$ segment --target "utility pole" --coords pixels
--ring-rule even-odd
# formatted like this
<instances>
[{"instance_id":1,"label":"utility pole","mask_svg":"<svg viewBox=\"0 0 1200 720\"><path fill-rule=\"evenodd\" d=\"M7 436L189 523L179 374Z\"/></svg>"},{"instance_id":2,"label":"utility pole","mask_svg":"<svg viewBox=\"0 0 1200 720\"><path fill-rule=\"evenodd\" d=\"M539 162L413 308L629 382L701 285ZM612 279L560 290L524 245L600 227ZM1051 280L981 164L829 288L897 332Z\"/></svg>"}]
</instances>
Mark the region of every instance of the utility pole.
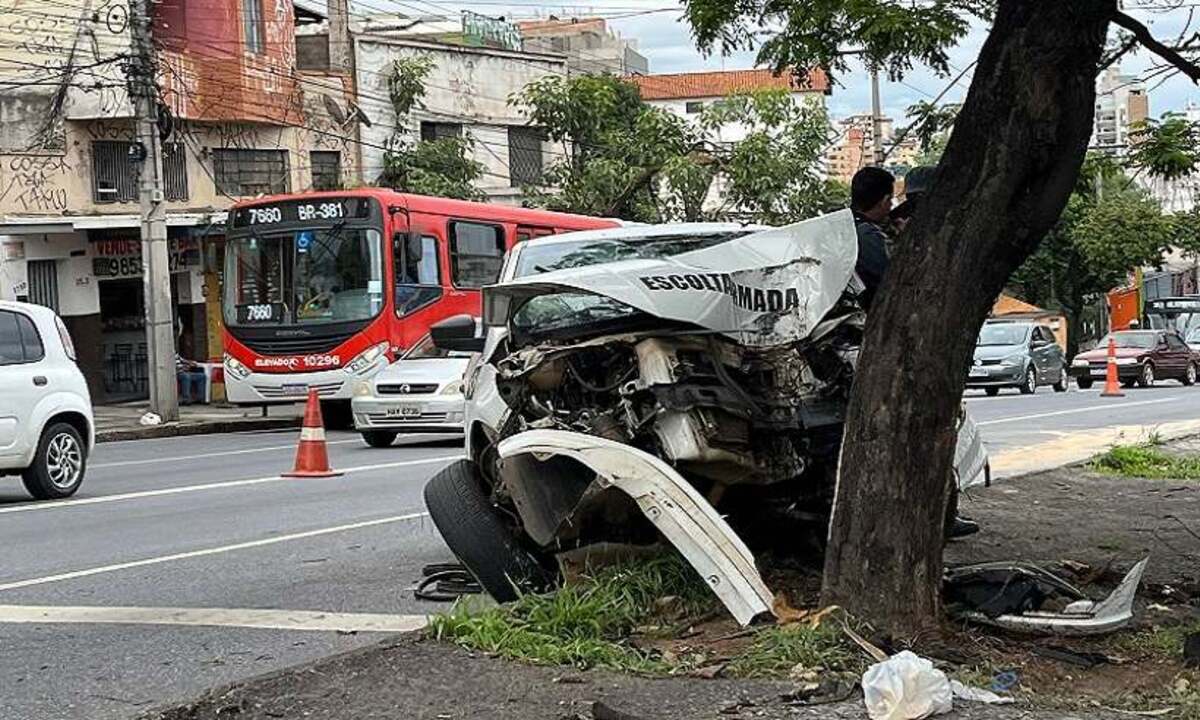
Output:
<instances>
[{"instance_id":1,"label":"utility pole","mask_svg":"<svg viewBox=\"0 0 1200 720\"><path fill-rule=\"evenodd\" d=\"M171 306L169 259L162 176L162 157L158 123L157 63L152 38L150 0L132 0L130 23L133 51L128 68L128 85L134 109L138 140L131 161L140 165L139 191L146 328L150 410L166 421L176 421L179 417L175 362L175 339Z\"/></svg>"},{"instance_id":2,"label":"utility pole","mask_svg":"<svg viewBox=\"0 0 1200 720\"><path fill-rule=\"evenodd\" d=\"M349 25L349 0L330 0L327 4L328 20L328 44L330 68L333 72L348 75L352 72L352 62L351 53L352 43Z\"/></svg>"},{"instance_id":3,"label":"utility pole","mask_svg":"<svg viewBox=\"0 0 1200 720\"><path fill-rule=\"evenodd\" d=\"M879 79L877 70L871 70L872 119L873 127L872 132L873 164L881 167L886 157L883 146L883 139L882 135L883 121L881 105Z\"/></svg>"}]
</instances>

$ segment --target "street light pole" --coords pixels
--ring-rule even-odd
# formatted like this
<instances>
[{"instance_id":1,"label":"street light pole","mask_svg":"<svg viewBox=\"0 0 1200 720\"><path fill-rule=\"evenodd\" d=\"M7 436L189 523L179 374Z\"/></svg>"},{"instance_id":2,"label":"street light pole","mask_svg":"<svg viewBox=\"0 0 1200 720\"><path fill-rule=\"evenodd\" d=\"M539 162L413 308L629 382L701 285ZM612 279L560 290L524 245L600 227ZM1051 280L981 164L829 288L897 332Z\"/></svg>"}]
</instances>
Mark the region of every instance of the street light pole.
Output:
<instances>
[{"instance_id":1,"label":"street light pole","mask_svg":"<svg viewBox=\"0 0 1200 720\"><path fill-rule=\"evenodd\" d=\"M872 132L873 164L881 167L886 157L884 153L882 131L883 123L878 72L872 69L871 74L872 120L873 127Z\"/></svg>"},{"instance_id":2,"label":"street light pole","mask_svg":"<svg viewBox=\"0 0 1200 720\"><path fill-rule=\"evenodd\" d=\"M179 417L175 362L175 341L171 301L168 244L162 178L162 151L157 120L158 115L157 68L153 43L149 0L132 0L130 24L133 50L128 72L128 86L132 97L137 130L134 161L139 163L139 193L146 328L150 410L164 421L176 421Z\"/></svg>"}]
</instances>

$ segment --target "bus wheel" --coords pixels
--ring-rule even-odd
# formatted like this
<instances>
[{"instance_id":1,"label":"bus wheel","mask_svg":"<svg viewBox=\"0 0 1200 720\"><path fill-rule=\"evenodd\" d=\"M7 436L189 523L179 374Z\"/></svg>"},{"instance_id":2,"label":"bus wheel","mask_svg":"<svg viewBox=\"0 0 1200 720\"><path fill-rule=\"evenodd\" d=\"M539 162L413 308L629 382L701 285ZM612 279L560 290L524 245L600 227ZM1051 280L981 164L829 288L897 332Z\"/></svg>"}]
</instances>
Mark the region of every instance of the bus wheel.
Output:
<instances>
[{"instance_id":1,"label":"bus wheel","mask_svg":"<svg viewBox=\"0 0 1200 720\"><path fill-rule=\"evenodd\" d=\"M321 401L322 418L328 430L353 430L353 419L350 401L346 400L339 401Z\"/></svg>"}]
</instances>

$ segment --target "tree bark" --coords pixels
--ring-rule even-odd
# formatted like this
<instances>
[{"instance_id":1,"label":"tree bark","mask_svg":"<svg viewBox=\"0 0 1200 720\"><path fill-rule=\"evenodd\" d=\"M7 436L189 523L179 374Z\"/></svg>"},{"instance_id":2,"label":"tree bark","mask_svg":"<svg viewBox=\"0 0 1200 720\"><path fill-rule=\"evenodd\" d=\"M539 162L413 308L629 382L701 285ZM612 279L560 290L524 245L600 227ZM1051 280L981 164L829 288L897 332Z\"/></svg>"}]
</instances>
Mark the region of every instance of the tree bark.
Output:
<instances>
[{"instance_id":1,"label":"tree bark","mask_svg":"<svg viewBox=\"0 0 1200 720\"><path fill-rule=\"evenodd\" d=\"M1091 135L1095 96L1094 81L1116 0L1001 0L969 91L923 207L897 242L892 264L870 312L861 359L850 402L825 565L823 598L905 638L935 627L939 619L942 564L942 520L947 501L955 440L955 422L978 330L1009 276L1035 248L1058 218L1073 188Z\"/></svg>"}]
</instances>

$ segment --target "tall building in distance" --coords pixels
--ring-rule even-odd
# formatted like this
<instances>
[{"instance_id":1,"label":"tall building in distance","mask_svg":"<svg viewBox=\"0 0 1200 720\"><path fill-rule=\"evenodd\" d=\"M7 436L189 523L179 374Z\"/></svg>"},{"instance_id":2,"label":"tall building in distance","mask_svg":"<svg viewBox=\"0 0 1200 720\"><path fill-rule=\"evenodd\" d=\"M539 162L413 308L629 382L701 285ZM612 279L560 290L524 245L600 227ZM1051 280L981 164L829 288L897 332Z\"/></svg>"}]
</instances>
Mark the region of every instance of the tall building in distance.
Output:
<instances>
[{"instance_id":1,"label":"tall building in distance","mask_svg":"<svg viewBox=\"0 0 1200 720\"><path fill-rule=\"evenodd\" d=\"M860 113L848 116L836 122L834 128L836 132L835 139L826 154L829 178L849 183L854 174L861 168L874 163L876 144L873 117L870 113ZM880 139L886 151L894 139L894 120L888 116L880 120ZM889 164L894 158L889 157Z\"/></svg>"},{"instance_id":2,"label":"tall building in distance","mask_svg":"<svg viewBox=\"0 0 1200 720\"><path fill-rule=\"evenodd\" d=\"M1115 155L1126 153L1129 147L1131 131L1139 123L1149 117L1149 102L1145 84L1138 76L1121 74L1119 67L1110 65L1098 82L1091 149Z\"/></svg>"}]
</instances>

